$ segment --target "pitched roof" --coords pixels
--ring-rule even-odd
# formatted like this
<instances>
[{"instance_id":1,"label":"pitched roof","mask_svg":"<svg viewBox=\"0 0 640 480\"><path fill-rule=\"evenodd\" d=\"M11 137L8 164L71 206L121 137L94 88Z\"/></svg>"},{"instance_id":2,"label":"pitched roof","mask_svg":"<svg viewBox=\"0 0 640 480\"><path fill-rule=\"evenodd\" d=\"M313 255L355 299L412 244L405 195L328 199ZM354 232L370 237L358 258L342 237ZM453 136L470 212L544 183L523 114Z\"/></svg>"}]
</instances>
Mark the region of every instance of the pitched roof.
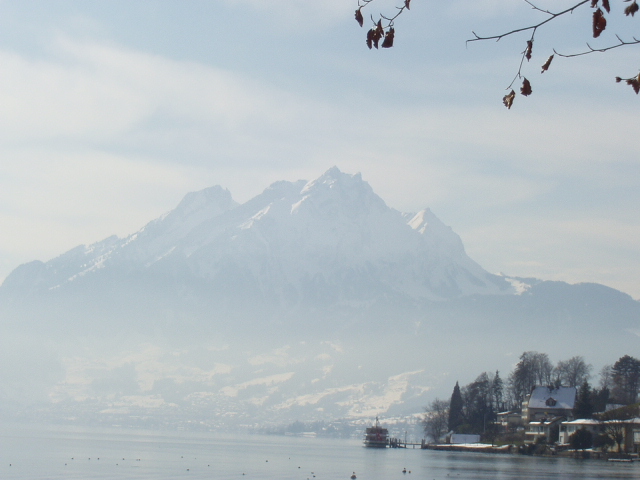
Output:
<instances>
[{"instance_id":1,"label":"pitched roof","mask_svg":"<svg viewBox=\"0 0 640 480\"><path fill-rule=\"evenodd\" d=\"M576 387L565 387L561 386L556 389L543 386L539 386L534 388L529 399L528 407L538 409L573 409L574 407L576 395Z\"/></svg>"}]
</instances>

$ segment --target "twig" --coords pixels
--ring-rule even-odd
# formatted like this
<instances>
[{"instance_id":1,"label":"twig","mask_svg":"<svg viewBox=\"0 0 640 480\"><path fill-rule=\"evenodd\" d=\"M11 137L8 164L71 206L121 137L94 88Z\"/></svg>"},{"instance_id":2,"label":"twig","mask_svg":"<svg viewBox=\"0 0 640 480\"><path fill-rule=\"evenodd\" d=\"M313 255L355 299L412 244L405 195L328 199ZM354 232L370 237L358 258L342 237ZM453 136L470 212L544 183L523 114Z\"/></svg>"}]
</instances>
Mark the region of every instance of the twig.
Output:
<instances>
[{"instance_id":1,"label":"twig","mask_svg":"<svg viewBox=\"0 0 640 480\"><path fill-rule=\"evenodd\" d=\"M380 18L385 20L388 24L382 28L386 29L393 27L394 22L405 10L409 8L407 2L404 2L402 6L397 6L395 7L398 11L394 16L390 17L380 14ZM358 0L358 10L361 10L367 6L376 0ZM377 23L374 19L372 14L371 18L373 23L375 24Z\"/></svg>"},{"instance_id":2,"label":"twig","mask_svg":"<svg viewBox=\"0 0 640 480\"><path fill-rule=\"evenodd\" d=\"M473 30L472 32L475 38L467 40L467 43L477 41L491 40L493 39L498 41L507 36L525 31L532 30L532 38L538 28L561 16L572 12L579 7L591 1L592 0L583 0L571 7L563 11L556 13L554 13L540 9L527 0L524 1L533 7L535 9L549 15L549 18L537 24L512 30L511 31L496 35L484 37L479 36Z\"/></svg>"},{"instance_id":3,"label":"twig","mask_svg":"<svg viewBox=\"0 0 640 480\"><path fill-rule=\"evenodd\" d=\"M563 54L558 52L554 49L554 53L562 57L568 58L580 56L589 54L597 52L603 52L624 46L631 45L640 44L640 39L633 37L633 41L623 41L617 34L616 37L620 43L608 47L600 48L592 48L587 42L587 46L589 50L582 52L574 54Z\"/></svg>"}]
</instances>

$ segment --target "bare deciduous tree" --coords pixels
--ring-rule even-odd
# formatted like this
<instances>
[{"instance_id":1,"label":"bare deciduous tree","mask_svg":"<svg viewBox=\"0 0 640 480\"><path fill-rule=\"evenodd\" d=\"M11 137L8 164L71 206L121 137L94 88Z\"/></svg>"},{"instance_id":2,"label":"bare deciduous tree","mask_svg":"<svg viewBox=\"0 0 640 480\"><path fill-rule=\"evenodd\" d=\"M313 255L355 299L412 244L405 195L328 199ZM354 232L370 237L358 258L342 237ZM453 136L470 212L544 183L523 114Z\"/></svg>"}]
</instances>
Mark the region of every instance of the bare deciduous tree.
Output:
<instances>
[{"instance_id":1,"label":"bare deciduous tree","mask_svg":"<svg viewBox=\"0 0 640 480\"><path fill-rule=\"evenodd\" d=\"M509 377L509 386L512 397L518 407L527 395L529 395L535 386L547 385L551 385L553 367L547 354L533 351L524 352L520 357L520 360Z\"/></svg>"},{"instance_id":2,"label":"bare deciduous tree","mask_svg":"<svg viewBox=\"0 0 640 480\"><path fill-rule=\"evenodd\" d=\"M423 422L425 434L437 443L448 431L449 401L437 398L427 407L425 417Z\"/></svg>"},{"instance_id":3,"label":"bare deciduous tree","mask_svg":"<svg viewBox=\"0 0 640 480\"><path fill-rule=\"evenodd\" d=\"M582 356L575 356L565 361L559 361L553 372L554 379L558 384L571 387L577 387L589 380L592 368L591 364L587 364Z\"/></svg>"},{"instance_id":4,"label":"bare deciduous tree","mask_svg":"<svg viewBox=\"0 0 640 480\"><path fill-rule=\"evenodd\" d=\"M608 364L602 367L599 373L599 380L601 389L610 389L612 386L613 379L612 365Z\"/></svg>"}]
</instances>

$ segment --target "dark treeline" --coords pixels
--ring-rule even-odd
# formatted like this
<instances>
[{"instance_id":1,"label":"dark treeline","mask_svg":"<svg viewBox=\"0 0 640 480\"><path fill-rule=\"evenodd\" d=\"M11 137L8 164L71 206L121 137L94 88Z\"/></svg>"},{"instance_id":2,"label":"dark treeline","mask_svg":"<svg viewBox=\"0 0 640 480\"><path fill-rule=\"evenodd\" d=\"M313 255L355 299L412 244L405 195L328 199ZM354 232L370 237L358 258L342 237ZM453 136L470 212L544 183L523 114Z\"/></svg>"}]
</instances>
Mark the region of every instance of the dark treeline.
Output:
<instances>
[{"instance_id":1,"label":"dark treeline","mask_svg":"<svg viewBox=\"0 0 640 480\"><path fill-rule=\"evenodd\" d=\"M606 365L600 370L597 387L590 385L593 367L580 355L553 364L546 353L527 351L522 354L514 369L503 382L498 370L494 373L483 372L472 382L462 387L456 382L450 400L435 399L427 409L428 414L425 421L425 432L436 441L446 432L488 434L494 427L498 412L511 411L520 412L524 401L536 386L547 386L555 389L560 386L575 387L577 391L574 413L575 418L592 418L595 412L604 412L607 404L631 405L637 401L640 384L640 360L627 355L620 358L612 365Z\"/></svg>"}]
</instances>

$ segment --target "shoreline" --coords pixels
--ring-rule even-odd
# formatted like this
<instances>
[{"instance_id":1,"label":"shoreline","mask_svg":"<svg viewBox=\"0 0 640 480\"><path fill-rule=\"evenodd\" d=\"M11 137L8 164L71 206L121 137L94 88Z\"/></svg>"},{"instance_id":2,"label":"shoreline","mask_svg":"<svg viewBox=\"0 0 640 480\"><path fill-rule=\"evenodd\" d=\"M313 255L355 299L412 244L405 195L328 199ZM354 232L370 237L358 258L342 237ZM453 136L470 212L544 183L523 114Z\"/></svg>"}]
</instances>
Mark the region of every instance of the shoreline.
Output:
<instances>
[{"instance_id":1,"label":"shoreline","mask_svg":"<svg viewBox=\"0 0 640 480\"><path fill-rule=\"evenodd\" d=\"M505 454L522 455L544 457L559 457L566 458L603 460L608 461L629 462L638 461L639 457L638 454L619 454L615 452L604 452L589 450L572 450L568 449L559 451L550 449L543 453L523 453L517 445L504 445L498 446L487 444L425 444L422 449L441 451L489 453L496 454Z\"/></svg>"},{"instance_id":2,"label":"shoreline","mask_svg":"<svg viewBox=\"0 0 640 480\"><path fill-rule=\"evenodd\" d=\"M514 445L506 445L498 446L486 444L425 444L421 449L444 451L470 452L491 453L498 453L502 454L517 453L517 447Z\"/></svg>"}]
</instances>

